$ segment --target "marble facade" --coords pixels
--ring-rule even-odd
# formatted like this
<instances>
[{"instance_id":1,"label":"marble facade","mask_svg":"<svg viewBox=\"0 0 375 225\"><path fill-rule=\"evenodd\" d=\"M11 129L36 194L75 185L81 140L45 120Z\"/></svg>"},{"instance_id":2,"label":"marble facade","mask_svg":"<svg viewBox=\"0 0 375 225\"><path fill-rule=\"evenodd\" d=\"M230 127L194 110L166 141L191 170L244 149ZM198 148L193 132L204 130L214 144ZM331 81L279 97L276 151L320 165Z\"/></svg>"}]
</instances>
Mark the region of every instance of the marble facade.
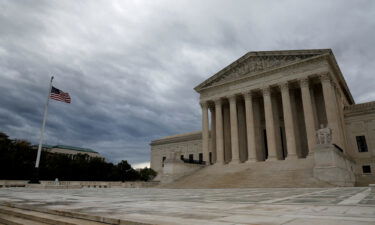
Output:
<instances>
[{"instance_id":1,"label":"marble facade","mask_svg":"<svg viewBox=\"0 0 375 225\"><path fill-rule=\"evenodd\" d=\"M332 132L332 145L356 163L355 173L360 179L374 180L375 160L375 103L358 104L356 105L334 56L330 49L319 49L315 50L304 50L249 52L199 85L195 89L200 95L200 103L202 111L202 130L198 137L195 132L196 154L201 154L200 159L207 165L219 165L262 162L297 159L313 157L317 142L316 132L320 126L328 127ZM151 167L162 173L161 157L166 157L167 152L175 152L179 155L192 154L188 151L180 151L174 147L167 149L167 145L163 141L172 141L175 146L186 146L184 141L173 141L169 137L151 142ZM358 141L358 136L365 136L359 140L367 140L367 152L359 152L357 147ZM365 175L362 166L369 166L371 171Z\"/></svg>"}]
</instances>

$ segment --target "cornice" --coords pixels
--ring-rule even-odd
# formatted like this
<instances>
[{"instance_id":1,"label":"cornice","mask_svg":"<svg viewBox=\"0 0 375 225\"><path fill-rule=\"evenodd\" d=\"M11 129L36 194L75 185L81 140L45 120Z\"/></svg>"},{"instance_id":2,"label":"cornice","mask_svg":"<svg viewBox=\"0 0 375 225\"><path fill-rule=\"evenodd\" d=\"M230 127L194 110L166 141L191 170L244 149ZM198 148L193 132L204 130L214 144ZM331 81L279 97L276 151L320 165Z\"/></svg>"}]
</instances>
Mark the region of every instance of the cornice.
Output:
<instances>
[{"instance_id":1,"label":"cornice","mask_svg":"<svg viewBox=\"0 0 375 225\"><path fill-rule=\"evenodd\" d=\"M341 88L345 90L345 93L344 93L349 100L349 101L351 104L355 104L355 102L353 96L352 96L350 91L345 80L340 68L337 62L333 53L330 53L330 56L332 57L328 57L328 61L333 69L335 73L333 74L338 74L338 79L340 83L338 84L342 87Z\"/></svg>"},{"instance_id":2,"label":"cornice","mask_svg":"<svg viewBox=\"0 0 375 225\"><path fill-rule=\"evenodd\" d=\"M333 51L330 49L305 49L301 50L288 50L266 51L261 51L249 52L239 58L213 75L200 84L193 89L199 92L204 89L203 86L209 83L219 77L223 75L235 67L240 65L246 60L250 57L265 57L280 56L301 55L322 55L331 53ZM249 72L253 74L255 73L253 72Z\"/></svg>"},{"instance_id":3,"label":"cornice","mask_svg":"<svg viewBox=\"0 0 375 225\"><path fill-rule=\"evenodd\" d=\"M179 143L177 142L189 141L198 140L202 139L202 132L200 131L196 132L171 136L165 137L160 139L154 140L150 143L151 146L155 146L164 144Z\"/></svg>"},{"instance_id":4,"label":"cornice","mask_svg":"<svg viewBox=\"0 0 375 225\"><path fill-rule=\"evenodd\" d=\"M201 85L197 86L195 90L200 93L203 91L210 90L214 88L223 87L230 85L237 82L243 82L257 79L261 77L269 76L281 71L289 70L300 66L306 64L317 62L323 59L327 59L326 60L333 71L333 73L338 82L338 84L343 91L344 94L348 100L349 104L356 104L352 96L344 78L334 56L332 51L326 51L326 53L309 58L305 59L278 67L274 68L270 68L263 71L260 71L255 73L251 72L241 77L216 83L211 86L202 88L198 90L197 88ZM227 68L225 71L229 70L235 65L242 63L242 61L253 55L248 53L239 59L242 60L237 63L232 63L230 68ZM204 85L211 81L210 77L210 80L205 80L207 81L201 84ZM211 78L215 79L216 79L218 74ZM224 73L224 70L221 71Z\"/></svg>"},{"instance_id":5,"label":"cornice","mask_svg":"<svg viewBox=\"0 0 375 225\"><path fill-rule=\"evenodd\" d=\"M356 116L373 113L374 115L375 113L375 101L371 101L373 102L368 102L364 103L351 105L347 106L344 107L344 113L345 117Z\"/></svg>"},{"instance_id":6,"label":"cornice","mask_svg":"<svg viewBox=\"0 0 375 225\"><path fill-rule=\"evenodd\" d=\"M251 80L271 75L277 72L283 71L289 69L300 66L301 65L310 63L318 61L323 58L330 55L327 53L325 54L319 55L309 58L281 66L279 67L267 69L263 71L260 71L256 73L250 73L239 78L234 79L221 82L219 82L216 84L212 85L212 86L199 89L199 92L210 89L215 88L222 86L228 85L235 82L242 81Z\"/></svg>"}]
</instances>

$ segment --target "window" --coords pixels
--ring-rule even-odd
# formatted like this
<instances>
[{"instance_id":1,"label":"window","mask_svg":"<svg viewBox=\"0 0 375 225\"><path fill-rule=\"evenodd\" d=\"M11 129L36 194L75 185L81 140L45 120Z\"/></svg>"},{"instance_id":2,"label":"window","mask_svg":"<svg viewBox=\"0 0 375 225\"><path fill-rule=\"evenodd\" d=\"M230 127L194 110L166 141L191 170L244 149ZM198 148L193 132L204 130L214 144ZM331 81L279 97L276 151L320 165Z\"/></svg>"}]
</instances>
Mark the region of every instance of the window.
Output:
<instances>
[{"instance_id":1,"label":"window","mask_svg":"<svg viewBox=\"0 0 375 225\"><path fill-rule=\"evenodd\" d=\"M162 167L164 167L164 162L166 159L166 157L163 157L162 160Z\"/></svg>"},{"instance_id":2,"label":"window","mask_svg":"<svg viewBox=\"0 0 375 225\"><path fill-rule=\"evenodd\" d=\"M194 158L193 154L189 154L189 162L193 162Z\"/></svg>"},{"instance_id":3,"label":"window","mask_svg":"<svg viewBox=\"0 0 375 225\"><path fill-rule=\"evenodd\" d=\"M201 153L199 153L199 161L200 163L203 162L203 154Z\"/></svg>"},{"instance_id":4,"label":"window","mask_svg":"<svg viewBox=\"0 0 375 225\"><path fill-rule=\"evenodd\" d=\"M363 174L371 174L371 166L369 165L364 165L362 166Z\"/></svg>"},{"instance_id":5,"label":"window","mask_svg":"<svg viewBox=\"0 0 375 225\"><path fill-rule=\"evenodd\" d=\"M360 152L368 152L368 148L366 142L365 136L356 136L356 139L359 153Z\"/></svg>"},{"instance_id":6,"label":"window","mask_svg":"<svg viewBox=\"0 0 375 225\"><path fill-rule=\"evenodd\" d=\"M181 155L180 158L182 160L184 160L184 155Z\"/></svg>"}]
</instances>

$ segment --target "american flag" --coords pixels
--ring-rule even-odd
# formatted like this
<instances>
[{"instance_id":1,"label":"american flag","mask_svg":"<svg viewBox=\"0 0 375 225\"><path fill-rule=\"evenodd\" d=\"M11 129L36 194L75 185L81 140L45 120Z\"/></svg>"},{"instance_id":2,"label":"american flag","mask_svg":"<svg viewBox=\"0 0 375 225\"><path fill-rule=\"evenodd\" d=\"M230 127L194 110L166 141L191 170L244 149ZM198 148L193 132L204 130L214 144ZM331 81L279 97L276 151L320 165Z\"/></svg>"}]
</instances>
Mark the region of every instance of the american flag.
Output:
<instances>
[{"instance_id":1,"label":"american flag","mask_svg":"<svg viewBox=\"0 0 375 225\"><path fill-rule=\"evenodd\" d=\"M66 93L52 86L52 88L50 94L50 98L55 100L64 102L69 103L71 103L71 99L68 93Z\"/></svg>"}]
</instances>

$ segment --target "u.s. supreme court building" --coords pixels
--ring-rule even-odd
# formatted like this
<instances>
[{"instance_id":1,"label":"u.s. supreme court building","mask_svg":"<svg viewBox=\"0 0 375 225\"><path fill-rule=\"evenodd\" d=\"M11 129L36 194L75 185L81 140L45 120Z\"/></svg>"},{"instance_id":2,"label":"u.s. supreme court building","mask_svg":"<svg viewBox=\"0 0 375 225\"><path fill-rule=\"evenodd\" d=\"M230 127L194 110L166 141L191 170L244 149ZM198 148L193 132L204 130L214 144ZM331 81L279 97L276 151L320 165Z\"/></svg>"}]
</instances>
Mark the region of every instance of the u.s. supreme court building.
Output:
<instances>
[{"instance_id":1,"label":"u.s. supreme court building","mask_svg":"<svg viewBox=\"0 0 375 225\"><path fill-rule=\"evenodd\" d=\"M158 172L160 176L173 173L185 176L213 167L223 171L227 168L241 164L252 166L251 168L261 168L253 165L261 165L263 169L267 165L286 165L289 169L298 164L309 166L315 179L339 186L365 185L375 182L375 102L356 104L333 54L330 49L318 49L314 50L266 51L249 52L194 88L200 95L200 103L202 111L202 131L165 137L151 142L151 167ZM197 165L197 169L192 169L189 164Z\"/></svg>"}]
</instances>

